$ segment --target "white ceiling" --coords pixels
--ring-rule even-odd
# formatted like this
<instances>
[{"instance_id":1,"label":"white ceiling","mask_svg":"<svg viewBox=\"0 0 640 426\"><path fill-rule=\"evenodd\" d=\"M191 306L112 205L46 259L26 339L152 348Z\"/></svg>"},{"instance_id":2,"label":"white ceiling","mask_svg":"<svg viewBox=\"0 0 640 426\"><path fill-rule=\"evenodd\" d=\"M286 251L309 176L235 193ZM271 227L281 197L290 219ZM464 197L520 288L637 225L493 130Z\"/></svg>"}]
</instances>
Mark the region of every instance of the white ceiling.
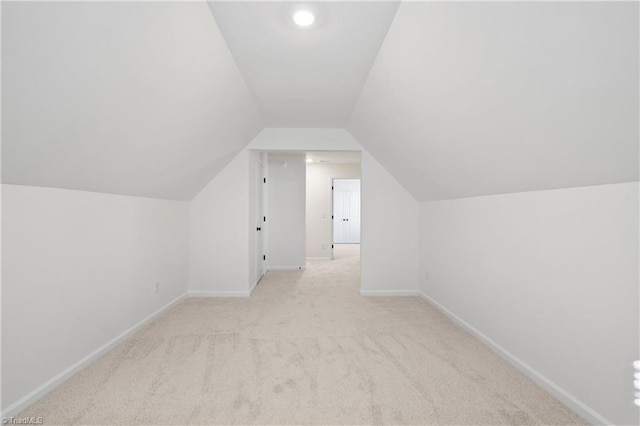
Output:
<instances>
[{"instance_id":1,"label":"white ceiling","mask_svg":"<svg viewBox=\"0 0 640 426\"><path fill-rule=\"evenodd\" d=\"M347 129L419 200L428 200L632 181L638 180L638 88L639 68L638 3L494 2L445 3L439 2L404 2L400 7L371 71Z\"/></svg>"},{"instance_id":2,"label":"white ceiling","mask_svg":"<svg viewBox=\"0 0 640 426\"><path fill-rule=\"evenodd\" d=\"M268 150L259 150L273 155L294 154L304 154L308 165L331 164L361 164L361 151L309 151L299 150L277 149L276 150L270 149ZM318 129L305 129L312 132Z\"/></svg>"},{"instance_id":3,"label":"white ceiling","mask_svg":"<svg viewBox=\"0 0 640 426\"><path fill-rule=\"evenodd\" d=\"M132 2L2 2L2 177L4 183L57 187L132 195L189 200L262 128L260 115L219 31L206 3Z\"/></svg>"},{"instance_id":4,"label":"white ceiling","mask_svg":"<svg viewBox=\"0 0 640 426\"><path fill-rule=\"evenodd\" d=\"M293 2L236 2L209 2L219 27L232 53L264 116L266 125L272 127L343 127L348 120L365 80L398 6L399 2L321 2L305 3L316 15L316 23L310 28L300 28L293 23L291 16L299 5Z\"/></svg>"},{"instance_id":5,"label":"white ceiling","mask_svg":"<svg viewBox=\"0 0 640 426\"><path fill-rule=\"evenodd\" d=\"M339 164L361 164L361 152L345 151L334 152L326 151L315 151L313 152L306 152L306 160L312 164L320 164L324 163Z\"/></svg>"},{"instance_id":6,"label":"white ceiling","mask_svg":"<svg viewBox=\"0 0 640 426\"><path fill-rule=\"evenodd\" d=\"M325 2L309 4L318 14L319 24L307 30L294 27L289 18L297 2L207 2L2 2L2 182L164 198L189 200L211 179L264 127L344 127L419 200L428 200L631 181L638 180L638 68L639 60L638 2L404 2ZM304 141L290 141L293 149L305 151ZM279 138L278 129L271 129L269 138Z\"/></svg>"}]
</instances>

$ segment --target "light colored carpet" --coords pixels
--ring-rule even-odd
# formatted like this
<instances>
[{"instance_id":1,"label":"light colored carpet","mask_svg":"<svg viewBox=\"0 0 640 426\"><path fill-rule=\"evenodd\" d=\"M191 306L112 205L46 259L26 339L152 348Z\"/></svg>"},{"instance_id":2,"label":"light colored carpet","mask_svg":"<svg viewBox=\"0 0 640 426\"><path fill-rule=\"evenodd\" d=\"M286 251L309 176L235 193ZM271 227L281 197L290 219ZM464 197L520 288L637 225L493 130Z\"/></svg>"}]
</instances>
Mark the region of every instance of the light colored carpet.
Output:
<instances>
[{"instance_id":1,"label":"light colored carpet","mask_svg":"<svg viewBox=\"0 0 640 426\"><path fill-rule=\"evenodd\" d=\"M334 260L338 260L345 259L352 257L358 257L359 259L360 253L360 244L334 244L334 252L333 254Z\"/></svg>"},{"instance_id":2,"label":"light colored carpet","mask_svg":"<svg viewBox=\"0 0 640 426\"><path fill-rule=\"evenodd\" d=\"M21 414L27 416L42 416L47 424L448 424L586 424L583 420L429 305L418 298L364 298L359 295L359 257L356 253L339 252L335 261L312 261L305 271L269 271L250 299L193 298L185 301Z\"/></svg>"}]
</instances>

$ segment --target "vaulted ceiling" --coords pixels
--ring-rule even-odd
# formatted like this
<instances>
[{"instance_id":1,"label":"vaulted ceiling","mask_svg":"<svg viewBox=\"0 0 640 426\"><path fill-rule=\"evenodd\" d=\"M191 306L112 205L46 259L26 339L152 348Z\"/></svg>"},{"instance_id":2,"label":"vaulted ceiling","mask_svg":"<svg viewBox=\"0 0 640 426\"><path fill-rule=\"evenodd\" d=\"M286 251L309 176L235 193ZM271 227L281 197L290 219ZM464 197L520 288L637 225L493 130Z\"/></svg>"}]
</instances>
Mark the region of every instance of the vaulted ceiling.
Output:
<instances>
[{"instance_id":1,"label":"vaulted ceiling","mask_svg":"<svg viewBox=\"0 0 640 426\"><path fill-rule=\"evenodd\" d=\"M445 199L490 194L614 183L638 180L639 54L638 3L577 2L427 2L407 2L402 4L373 66L348 127L354 136L419 200Z\"/></svg>"},{"instance_id":2,"label":"vaulted ceiling","mask_svg":"<svg viewBox=\"0 0 640 426\"><path fill-rule=\"evenodd\" d=\"M316 17L313 27L305 29L295 25L290 16L301 6L291 2L210 2L212 11L227 43L264 116L265 124L270 127L344 127L349 119L369 72L399 5L399 2L325 2L305 3L304 8L313 10Z\"/></svg>"},{"instance_id":3,"label":"vaulted ceiling","mask_svg":"<svg viewBox=\"0 0 640 426\"><path fill-rule=\"evenodd\" d=\"M2 2L2 182L39 186L47 186L130 195L189 200L224 167L231 156L246 145L263 127L261 115L205 2Z\"/></svg>"},{"instance_id":4,"label":"vaulted ceiling","mask_svg":"<svg viewBox=\"0 0 640 426\"><path fill-rule=\"evenodd\" d=\"M264 127L346 127L419 201L638 180L638 72L638 3L410 2L320 2L304 4L316 11L317 23L307 30L294 27L289 20L298 3L285 2L2 2L2 182L165 198L189 200Z\"/></svg>"}]
</instances>

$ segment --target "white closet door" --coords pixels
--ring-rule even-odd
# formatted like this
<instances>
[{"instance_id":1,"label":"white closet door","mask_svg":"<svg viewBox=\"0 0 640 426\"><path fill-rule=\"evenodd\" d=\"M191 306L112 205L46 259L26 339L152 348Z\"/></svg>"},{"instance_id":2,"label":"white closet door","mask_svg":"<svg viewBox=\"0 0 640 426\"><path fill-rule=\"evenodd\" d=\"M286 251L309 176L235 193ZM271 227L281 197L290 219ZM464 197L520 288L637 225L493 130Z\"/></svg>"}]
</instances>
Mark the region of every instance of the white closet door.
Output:
<instances>
[{"instance_id":1,"label":"white closet door","mask_svg":"<svg viewBox=\"0 0 640 426\"><path fill-rule=\"evenodd\" d=\"M256 273L255 282L257 283L262 277L265 271L264 248L264 229L265 225L264 220L264 167L259 160L256 163L256 188L255 192L256 214L255 220L256 226L256 251L255 255L256 267Z\"/></svg>"},{"instance_id":2,"label":"white closet door","mask_svg":"<svg viewBox=\"0 0 640 426\"><path fill-rule=\"evenodd\" d=\"M345 243L360 243L360 179L335 179L333 191L333 225L333 242L338 244Z\"/></svg>"},{"instance_id":3,"label":"white closet door","mask_svg":"<svg viewBox=\"0 0 640 426\"><path fill-rule=\"evenodd\" d=\"M342 243L346 242L346 222L343 213L345 209L345 195L343 191L337 189L334 183L334 190L333 194L334 196L333 235L333 243Z\"/></svg>"},{"instance_id":4,"label":"white closet door","mask_svg":"<svg viewBox=\"0 0 640 426\"><path fill-rule=\"evenodd\" d=\"M348 208L346 239L348 243L360 243L360 199L359 184L358 187L358 192L350 191L348 195L349 210Z\"/></svg>"}]
</instances>

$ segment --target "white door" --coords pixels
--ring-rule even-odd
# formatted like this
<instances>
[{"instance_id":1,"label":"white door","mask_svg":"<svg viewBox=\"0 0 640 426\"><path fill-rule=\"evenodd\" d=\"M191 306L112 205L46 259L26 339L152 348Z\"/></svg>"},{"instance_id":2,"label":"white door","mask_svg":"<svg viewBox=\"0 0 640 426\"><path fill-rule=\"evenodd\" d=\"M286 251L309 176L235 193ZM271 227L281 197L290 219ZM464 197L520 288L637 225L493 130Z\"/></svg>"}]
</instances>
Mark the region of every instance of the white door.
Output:
<instances>
[{"instance_id":1,"label":"white door","mask_svg":"<svg viewBox=\"0 0 640 426\"><path fill-rule=\"evenodd\" d=\"M257 283L261 279L264 274L265 268L264 243L264 229L266 224L264 214L264 187L265 183L264 168L260 160L256 160L256 189L255 194L256 198L255 202L256 208L256 216L255 220L256 224L256 275L255 282Z\"/></svg>"},{"instance_id":2,"label":"white door","mask_svg":"<svg viewBox=\"0 0 640 426\"><path fill-rule=\"evenodd\" d=\"M360 179L334 179L333 188L333 242L337 244L346 243L360 243Z\"/></svg>"}]
</instances>

